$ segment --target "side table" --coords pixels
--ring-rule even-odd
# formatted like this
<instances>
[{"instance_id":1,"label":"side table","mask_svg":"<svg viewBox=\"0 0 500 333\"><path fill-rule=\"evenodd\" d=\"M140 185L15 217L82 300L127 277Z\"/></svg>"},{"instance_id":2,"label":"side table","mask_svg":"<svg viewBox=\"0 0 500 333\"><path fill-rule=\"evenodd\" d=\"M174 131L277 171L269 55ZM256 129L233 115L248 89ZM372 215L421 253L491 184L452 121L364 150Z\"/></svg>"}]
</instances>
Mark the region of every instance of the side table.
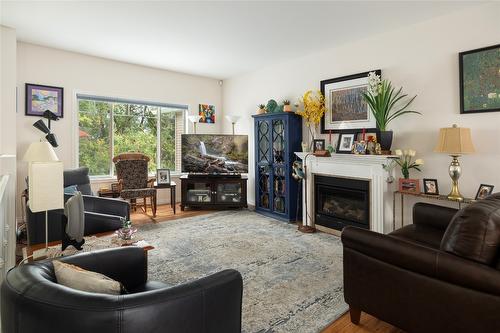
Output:
<instances>
[{"instance_id":1,"label":"side table","mask_svg":"<svg viewBox=\"0 0 500 333\"><path fill-rule=\"evenodd\" d=\"M463 198L463 200L458 200L450 199L445 195L433 195L422 193L413 193L407 192L395 191L393 194L393 232L396 228L396 197L399 193L400 197L401 219L401 227L405 226L404 225L404 196L412 196L422 198L439 201L443 201L454 202L458 204L458 209L461 209L463 204L469 204L475 201L474 199L470 198Z\"/></svg>"},{"instance_id":2,"label":"side table","mask_svg":"<svg viewBox=\"0 0 500 333\"><path fill-rule=\"evenodd\" d=\"M173 181L171 181L170 184L158 184L156 181L154 184L154 188L157 189L170 189L170 197L171 206L173 210L174 216L176 213L176 183Z\"/></svg>"}]
</instances>

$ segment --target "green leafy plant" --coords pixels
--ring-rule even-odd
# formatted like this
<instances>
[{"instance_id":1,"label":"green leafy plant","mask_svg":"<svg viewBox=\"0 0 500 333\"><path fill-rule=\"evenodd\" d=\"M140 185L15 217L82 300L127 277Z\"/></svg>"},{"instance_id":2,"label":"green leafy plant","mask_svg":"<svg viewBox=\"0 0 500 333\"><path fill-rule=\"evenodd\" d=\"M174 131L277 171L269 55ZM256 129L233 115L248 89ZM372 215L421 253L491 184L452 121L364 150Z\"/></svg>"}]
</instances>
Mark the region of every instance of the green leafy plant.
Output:
<instances>
[{"instance_id":1,"label":"green leafy plant","mask_svg":"<svg viewBox=\"0 0 500 333\"><path fill-rule=\"evenodd\" d=\"M260 109L265 109L265 105L263 104L259 104L258 107Z\"/></svg>"},{"instance_id":2,"label":"green leafy plant","mask_svg":"<svg viewBox=\"0 0 500 333\"><path fill-rule=\"evenodd\" d=\"M283 105L289 105L292 103L288 100L283 100L282 104L283 102Z\"/></svg>"},{"instance_id":3,"label":"green leafy plant","mask_svg":"<svg viewBox=\"0 0 500 333\"><path fill-rule=\"evenodd\" d=\"M369 106L371 111L375 118L377 125L381 131L386 131L389 123L393 120L403 115L412 113L417 114L422 114L419 112L407 109L417 96L415 96L406 101L402 101L409 95L402 93L402 87L397 90L393 87L390 81L386 80L381 80L379 75L374 72L370 72L368 76L368 92L362 93L363 98Z\"/></svg>"}]
</instances>

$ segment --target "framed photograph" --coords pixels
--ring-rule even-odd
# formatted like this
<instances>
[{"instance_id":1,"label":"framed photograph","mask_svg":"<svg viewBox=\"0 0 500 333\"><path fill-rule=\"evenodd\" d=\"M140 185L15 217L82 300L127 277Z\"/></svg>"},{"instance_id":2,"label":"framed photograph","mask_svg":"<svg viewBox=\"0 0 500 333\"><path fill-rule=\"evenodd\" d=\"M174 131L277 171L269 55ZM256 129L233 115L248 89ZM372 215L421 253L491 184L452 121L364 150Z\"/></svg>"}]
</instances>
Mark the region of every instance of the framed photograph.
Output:
<instances>
[{"instance_id":1,"label":"framed photograph","mask_svg":"<svg viewBox=\"0 0 500 333\"><path fill-rule=\"evenodd\" d=\"M158 185L165 184L170 184L171 180L170 169L157 169L157 183Z\"/></svg>"},{"instance_id":2,"label":"framed photograph","mask_svg":"<svg viewBox=\"0 0 500 333\"><path fill-rule=\"evenodd\" d=\"M368 72L356 74L327 80L320 81L321 91L325 97L326 112L321 121L321 133L327 133L331 130L334 133L342 133L354 129L360 129L365 128L369 132L377 128L375 119L367 104L360 93L367 91L368 83ZM381 70L376 70L376 75L381 75Z\"/></svg>"},{"instance_id":3,"label":"framed photograph","mask_svg":"<svg viewBox=\"0 0 500 333\"><path fill-rule=\"evenodd\" d=\"M355 133L345 133L339 135L337 150L336 152L339 153L350 153L352 152L352 148L355 140Z\"/></svg>"},{"instance_id":4,"label":"framed photograph","mask_svg":"<svg viewBox=\"0 0 500 333\"><path fill-rule=\"evenodd\" d=\"M460 91L460 113L463 114L485 112L495 112L500 111L500 79L499 75L500 63L500 44L459 53L459 69Z\"/></svg>"},{"instance_id":5,"label":"framed photograph","mask_svg":"<svg viewBox=\"0 0 500 333\"><path fill-rule=\"evenodd\" d=\"M408 179L400 178L399 181L399 191L402 192L412 193L419 194L420 192L419 180L417 179Z\"/></svg>"},{"instance_id":6,"label":"framed photograph","mask_svg":"<svg viewBox=\"0 0 500 333\"><path fill-rule=\"evenodd\" d=\"M202 123L211 123L211 124L215 123L215 107L214 105L204 104L199 104L199 118L200 116L199 122Z\"/></svg>"},{"instance_id":7,"label":"framed photograph","mask_svg":"<svg viewBox=\"0 0 500 333\"><path fill-rule=\"evenodd\" d=\"M475 200L480 200L485 198L492 194L494 186L494 185L481 184L476 195Z\"/></svg>"},{"instance_id":8,"label":"framed photograph","mask_svg":"<svg viewBox=\"0 0 500 333\"><path fill-rule=\"evenodd\" d=\"M425 179L424 177L423 181L424 193L430 195L439 195L438 183L437 179Z\"/></svg>"},{"instance_id":9,"label":"framed photograph","mask_svg":"<svg viewBox=\"0 0 500 333\"><path fill-rule=\"evenodd\" d=\"M25 95L26 103L25 115L41 117L46 110L48 110L56 114L59 118L63 118L63 107L64 89L61 87L57 87L33 84L27 83L25 86L26 91Z\"/></svg>"},{"instance_id":10,"label":"framed photograph","mask_svg":"<svg viewBox=\"0 0 500 333\"><path fill-rule=\"evenodd\" d=\"M313 144L313 152L320 151L324 151L326 150L325 141L324 139L314 139Z\"/></svg>"}]
</instances>

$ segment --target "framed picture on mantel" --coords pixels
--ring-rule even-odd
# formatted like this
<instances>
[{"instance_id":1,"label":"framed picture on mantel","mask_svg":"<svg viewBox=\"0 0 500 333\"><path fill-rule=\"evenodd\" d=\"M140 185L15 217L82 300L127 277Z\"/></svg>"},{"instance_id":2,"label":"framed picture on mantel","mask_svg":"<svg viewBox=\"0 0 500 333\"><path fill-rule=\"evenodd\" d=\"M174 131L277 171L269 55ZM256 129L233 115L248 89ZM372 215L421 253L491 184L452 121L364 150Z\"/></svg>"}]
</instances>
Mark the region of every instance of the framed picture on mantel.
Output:
<instances>
[{"instance_id":1,"label":"framed picture on mantel","mask_svg":"<svg viewBox=\"0 0 500 333\"><path fill-rule=\"evenodd\" d=\"M368 75L370 71L321 81L320 86L321 91L325 98L326 111L321 121L321 133L343 133L352 132L353 129L365 129L370 132L376 131L376 121L367 104L362 97L362 93L367 91L368 87ZM381 70L375 70L377 75L381 75Z\"/></svg>"}]
</instances>

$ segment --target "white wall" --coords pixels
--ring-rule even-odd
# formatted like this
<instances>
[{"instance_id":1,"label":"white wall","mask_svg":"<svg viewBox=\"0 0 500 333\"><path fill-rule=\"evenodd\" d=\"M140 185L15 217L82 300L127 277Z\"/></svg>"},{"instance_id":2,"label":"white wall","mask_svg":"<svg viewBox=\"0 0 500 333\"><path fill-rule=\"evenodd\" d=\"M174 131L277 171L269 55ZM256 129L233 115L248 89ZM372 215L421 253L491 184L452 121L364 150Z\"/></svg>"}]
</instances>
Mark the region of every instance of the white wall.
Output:
<instances>
[{"instance_id":1,"label":"white wall","mask_svg":"<svg viewBox=\"0 0 500 333\"><path fill-rule=\"evenodd\" d=\"M0 114L0 154L16 154L16 90L16 34L15 30L4 26L0 26Z\"/></svg>"},{"instance_id":2,"label":"white wall","mask_svg":"<svg viewBox=\"0 0 500 333\"><path fill-rule=\"evenodd\" d=\"M20 159L31 142L39 140L40 132L31 126L39 118L24 115L25 101L25 83L31 83L64 87L64 118L52 123L52 128L58 137L59 145L56 152L66 168L75 167L76 141L74 128L76 114L74 97L77 91L112 97L122 97L134 99L182 104L188 105L190 114L197 114L200 102L216 105L216 124L198 124L197 133L216 133L221 131L221 88L218 80L135 65L26 43L17 42L17 77L19 112L17 116L17 151ZM20 161L18 168L18 182L20 190L25 188L26 164ZM160 192L160 202L167 198L166 190ZM192 132L192 123L188 129ZM106 185L101 184L94 187Z\"/></svg>"},{"instance_id":3,"label":"white wall","mask_svg":"<svg viewBox=\"0 0 500 333\"><path fill-rule=\"evenodd\" d=\"M438 178L441 193L448 193L450 189L450 180L447 173L450 157L432 152L437 140L438 129L455 123L463 127L470 127L477 153L462 157L463 176L461 180L461 190L465 196L474 196L480 183L494 184L500 191L500 134L499 130L500 113L459 115L458 52L493 45L499 43L500 29L500 3L490 3L375 36L323 52L278 64L253 72L226 80L223 87L223 109L227 112L238 112L245 115L245 119L237 124L236 131L240 134L250 134L250 165L249 202L254 203L253 157L253 123L250 117L256 110L258 104L273 98L280 101L286 98L294 101L308 89L318 89L321 80L382 68L382 76L391 80L395 86L403 86L406 93L419 95L412 106L424 115L402 117L389 125L395 132L393 148L416 148L419 158L424 158L426 163L422 173L412 172L413 177ZM301 44L290 45L290 52ZM225 126L224 131L229 132L231 126Z\"/></svg>"}]
</instances>

